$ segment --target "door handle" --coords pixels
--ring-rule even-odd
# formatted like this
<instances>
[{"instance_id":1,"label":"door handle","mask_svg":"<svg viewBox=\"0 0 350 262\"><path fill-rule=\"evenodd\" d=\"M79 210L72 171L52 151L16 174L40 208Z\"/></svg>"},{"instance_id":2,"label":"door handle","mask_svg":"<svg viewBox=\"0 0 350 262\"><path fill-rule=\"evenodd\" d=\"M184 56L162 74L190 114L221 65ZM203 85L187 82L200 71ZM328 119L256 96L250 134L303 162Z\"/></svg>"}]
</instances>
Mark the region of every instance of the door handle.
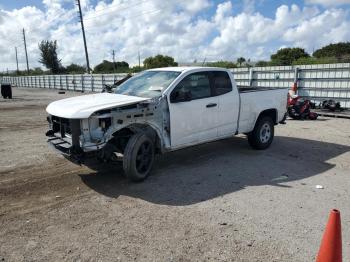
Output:
<instances>
[{"instance_id":1,"label":"door handle","mask_svg":"<svg viewBox=\"0 0 350 262\"><path fill-rule=\"evenodd\" d=\"M206 107L208 108L212 107L216 107L218 105L215 103L209 103L211 104L207 104Z\"/></svg>"}]
</instances>

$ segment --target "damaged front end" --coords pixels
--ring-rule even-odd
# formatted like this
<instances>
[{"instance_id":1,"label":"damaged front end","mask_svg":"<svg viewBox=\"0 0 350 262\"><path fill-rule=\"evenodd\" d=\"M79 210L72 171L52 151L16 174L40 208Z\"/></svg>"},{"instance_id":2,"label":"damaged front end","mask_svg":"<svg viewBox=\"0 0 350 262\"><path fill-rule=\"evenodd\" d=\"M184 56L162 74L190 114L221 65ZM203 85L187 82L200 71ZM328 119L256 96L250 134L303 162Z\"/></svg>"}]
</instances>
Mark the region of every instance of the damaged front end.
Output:
<instances>
[{"instance_id":1,"label":"damaged front end","mask_svg":"<svg viewBox=\"0 0 350 262\"><path fill-rule=\"evenodd\" d=\"M88 119L69 119L51 115L47 117L49 125L49 129L46 133L49 145L52 147L68 159L76 163L81 164L89 158L95 157L106 144L104 135L105 135L107 129L111 126L112 120L110 116L106 116L106 114L99 114L98 116L94 115Z\"/></svg>"},{"instance_id":2,"label":"damaged front end","mask_svg":"<svg viewBox=\"0 0 350 262\"><path fill-rule=\"evenodd\" d=\"M50 115L46 118L49 124L49 130L45 133L48 138L48 144L58 151L63 155L68 158L80 164L83 160L84 154L80 144L81 126L80 119L68 119L60 117Z\"/></svg>"},{"instance_id":3,"label":"damaged front end","mask_svg":"<svg viewBox=\"0 0 350 262\"><path fill-rule=\"evenodd\" d=\"M156 141L156 137L170 137L166 130L169 130L169 122L164 120L164 114L168 115L168 108L165 99L158 98L124 106L115 107L115 108L99 110L84 119L70 119L49 115L47 119L49 124L49 131L46 132L49 144L70 160L76 163L83 164L87 164L87 159L95 158L104 162L115 161L119 161L122 159L125 147L130 137L137 132L145 132ZM159 139L157 146L161 152L164 145L169 145L169 141L163 141Z\"/></svg>"}]
</instances>

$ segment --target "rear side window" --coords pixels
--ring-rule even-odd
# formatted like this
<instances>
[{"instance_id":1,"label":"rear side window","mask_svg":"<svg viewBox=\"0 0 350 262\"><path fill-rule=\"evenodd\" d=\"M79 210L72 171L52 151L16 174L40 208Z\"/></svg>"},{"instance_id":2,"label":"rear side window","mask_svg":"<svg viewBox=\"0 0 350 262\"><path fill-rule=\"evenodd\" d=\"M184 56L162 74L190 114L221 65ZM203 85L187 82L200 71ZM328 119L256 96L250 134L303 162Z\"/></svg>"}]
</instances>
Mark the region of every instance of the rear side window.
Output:
<instances>
[{"instance_id":1,"label":"rear side window","mask_svg":"<svg viewBox=\"0 0 350 262\"><path fill-rule=\"evenodd\" d=\"M219 71L213 71L213 87L214 95L221 95L229 92L232 91L232 86L230 78L227 72Z\"/></svg>"}]
</instances>

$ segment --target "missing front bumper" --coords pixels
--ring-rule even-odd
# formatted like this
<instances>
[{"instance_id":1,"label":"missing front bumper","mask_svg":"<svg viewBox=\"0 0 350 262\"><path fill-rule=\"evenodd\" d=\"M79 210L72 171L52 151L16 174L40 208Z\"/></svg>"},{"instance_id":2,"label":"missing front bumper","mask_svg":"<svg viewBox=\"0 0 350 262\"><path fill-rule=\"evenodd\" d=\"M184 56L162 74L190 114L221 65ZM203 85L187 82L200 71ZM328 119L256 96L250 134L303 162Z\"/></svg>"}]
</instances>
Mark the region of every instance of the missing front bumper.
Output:
<instances>
[{"instance_id":1,"label":"missing front bumper","mask_svg":"<svg viewBox=\"0 0 350 262\"><path fill-rule=\"evenodd\" d=\"M60 137L56 135L55 134L52 130L49 130L46 134L47 137L48 135L48 145L56 151L57 151L69 160L78 164L80 164L84 161L85 157L85 153L82 151L80 147L74 146L72 145L71 141L68 140L70 139Z\"/></svg>"}]
</instances>

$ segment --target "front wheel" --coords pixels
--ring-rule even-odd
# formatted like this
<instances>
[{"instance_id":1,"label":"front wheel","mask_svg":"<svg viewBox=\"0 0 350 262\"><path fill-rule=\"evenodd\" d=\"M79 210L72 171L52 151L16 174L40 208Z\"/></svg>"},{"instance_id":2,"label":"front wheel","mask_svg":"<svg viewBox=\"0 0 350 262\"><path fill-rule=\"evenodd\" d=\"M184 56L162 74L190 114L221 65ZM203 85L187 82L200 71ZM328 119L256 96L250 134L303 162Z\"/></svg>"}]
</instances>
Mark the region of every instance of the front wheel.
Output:
<instances>
[{"instance_id":1,"label":"front wheel","mask_svg":"<svg viewBox=\"0 0 350 262\"><path fill-rule=\"evenodd\" d=\"M128 179L132 181L137 182L144 180L149 174L153 165L154 159L154 144L152 140L145 134L141 133L137 133L130 138L127 144L124 152L123 163L123 167L125 174Z\"/></svg>"},{"instance_id":2,"label":"front wheel","mask_svg":"<svg viewBox=\"0 0 350 262\"><path fill-rule=\"evenodd\" d=\"M251 147L258 150L262 150L268 148L272 142L273 141L274 133L274 124L271 118L269 117L263 117L258 119L252 132L248 134L248 141Z\"/></svg>"}]
</instances>

